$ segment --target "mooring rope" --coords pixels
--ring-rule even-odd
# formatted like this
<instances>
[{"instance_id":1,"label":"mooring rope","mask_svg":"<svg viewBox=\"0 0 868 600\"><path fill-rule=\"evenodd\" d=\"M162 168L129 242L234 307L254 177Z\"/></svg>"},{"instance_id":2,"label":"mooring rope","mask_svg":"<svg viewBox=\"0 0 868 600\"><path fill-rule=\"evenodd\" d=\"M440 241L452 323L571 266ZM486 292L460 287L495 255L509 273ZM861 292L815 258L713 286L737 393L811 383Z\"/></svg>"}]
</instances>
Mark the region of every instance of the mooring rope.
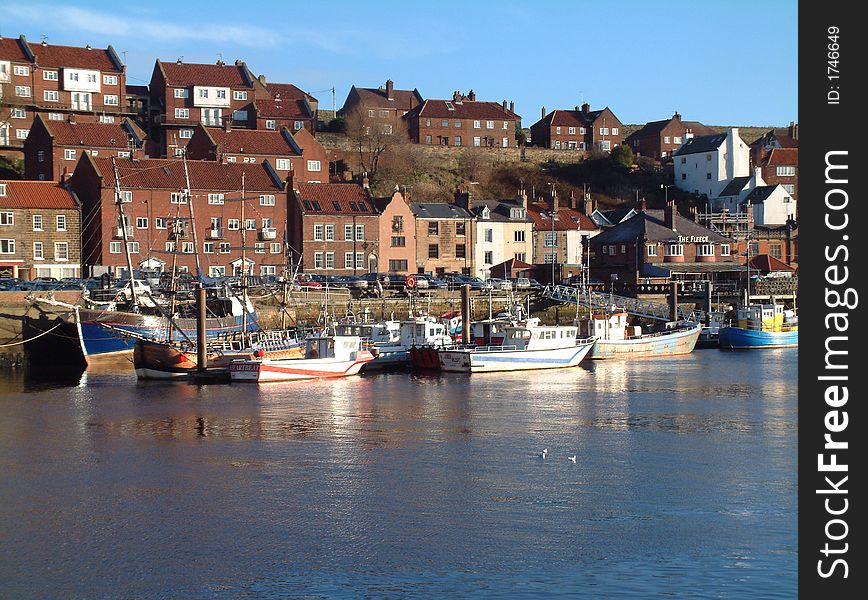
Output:
<instances>
[{"instance_id":1,"label":"mooring rope","mask_svg":"<svg viewBox=\"0 0 868 600\"><path fill-rule=\"evenodd\" d=\"M31 338L17 342L6 344L0 344L0 347L8 347L13 346L20 345L39 338L50 333L65 323L61 322L56 325L50 329L43 332Z\"/></svg>"}]
</instances>

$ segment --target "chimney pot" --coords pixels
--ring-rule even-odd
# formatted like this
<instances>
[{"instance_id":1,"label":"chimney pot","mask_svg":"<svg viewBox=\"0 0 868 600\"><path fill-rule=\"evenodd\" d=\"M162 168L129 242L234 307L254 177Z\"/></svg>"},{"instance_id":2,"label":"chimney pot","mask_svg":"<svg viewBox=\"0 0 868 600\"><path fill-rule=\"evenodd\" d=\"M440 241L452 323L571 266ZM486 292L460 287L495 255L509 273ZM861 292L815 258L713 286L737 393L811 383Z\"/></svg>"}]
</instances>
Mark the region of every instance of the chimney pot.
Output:
<instances>
[{"instance_id":1,"label":"chimney pot","mask_svg":"<svg viewBox=\"0 0 868 600\"><path fill-rule=\"evenodd\" d=\"M386 91L387 99L389 100L393 100L394 98L394 85L392 80L389 78L386 82Z\"/></svg>"},{"instance_id":2,"label":"chimney pot","mask_svg":"<svg viewBox=\"0 0 868 600\"><path fill-rule=\"evenodd\" d=\"M583 113L588 114L590 111L590 105L587 103L583 103L581 108Z\"/></svg>"},{"instance_id":3,"label":"chimney pot","mask_svg":"<svg viewBox=\"0 0 868 600\"><path fill-rule=\"evenodd\" d=\"M507 109L507 101L504 99L502 102L502 108L505 112Z\"/></svg>"},{"instance_id":4,"label":"chimney pot","mask_svg":"<svg viewBox=\"0 0 868 600\"><path fill-rule=\"evenodd\" d=\"M515 106L514 101L511 100L509 104L509 108L510 112L514 113Z\"/></svg>"},{"instance_id":5,"label":"chimney pot","mask_svg":"<svg viewBox=\"0 0 868 600\"><path fill-rule=\"evenodd\" d=\"M545 118L546 114L546 111L545 106L542 106L541 109L541 119Z\"/></svg>"},{"instance_id":6,"label":"chimney pot","mask_svg":"<svg viewBox=\"0 0 868 600\"><path fill-rule=\"evenodd\" d=\"M675 217L676 209L674 205L674 201L669 200L664 210L664 219L666 227L671 230L676 231Z\"/></svg>"}]
</instances>

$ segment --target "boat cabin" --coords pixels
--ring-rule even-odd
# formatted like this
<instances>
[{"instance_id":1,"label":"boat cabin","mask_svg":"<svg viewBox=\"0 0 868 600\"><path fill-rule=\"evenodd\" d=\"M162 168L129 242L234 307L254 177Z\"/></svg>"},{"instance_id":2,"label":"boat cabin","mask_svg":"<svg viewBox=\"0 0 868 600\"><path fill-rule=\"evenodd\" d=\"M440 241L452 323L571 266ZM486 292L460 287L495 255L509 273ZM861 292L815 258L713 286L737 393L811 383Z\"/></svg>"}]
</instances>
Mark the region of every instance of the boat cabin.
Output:
<instances>
[{"instance_id":1,"label":"boat cabin","mask_svg":"<svg viewBox=\"0 0 868 600\"><path fill-rule=\"evenodd\" d=\"M419 319L400 322L400 335L399 344L408 348L415 345L435 344L436 345L447 345L452 342L452 338L447 334L445 325L441 323L428 319Z\"/></svg>"},{"instance_id":2,"label":"boat cabin","mask_svg":"<svg viewBox=\"0 0 868 600\"><path fill-rule=\"evenodd\" d=\"M574 326L513 326L506 328L503 346L514 347L521 350L551 349L575 346L578 328Z\"/></svg>"},{"instance_id":3,"label":"boat cabin","mask_svg":"<svg viewBox=\"0 0 868 600\"><path fill-rule=\"evenodd\" d=\"M400 323L397 321L387 321L378 323L350 323L336 324L334 328L336 336L357 336L376 344L392 344L398 342L400 338Z\"/></svg>"},{"instance_id":4,"label":"boat cabin","mask_svg":"<svg viewBox=\"0 0 868 600\"><path fill-rule=\"evenodd\" d=\"M590 318L583 319L578 323L579 329L579 337L586 338L594 337L605 340L622 340L642 336L641 326L628 326L628 313L621 311L616 312L597 312L592 314Z\"/></svg>"},{"instance_id":5,"label":"boat cabin","mask_svg":"<svg viewBox=\"0 0 868 600\"><path fill-rule=\"evenodd\" d=\"M306 339L305 358L310 359L321 359L326 358L342 360L350 360L352 353L359 351L362 347L361 338L357 336L319 336Z\"/></svg>"},{"instance_id":6,"label":"boat cabin","mask_svg":"<svg viewBox=\"0 0 868 600\"><path fill-rule=\"evenodd\" d=\"M792 323L785 323L785 312L790 312L785 310L783 305L775 303L773 304L753 304L746 307L739 308L737 312L737 326L740 328L775 332L786 331L792 328Z\"/></svg>"}]
</instances>

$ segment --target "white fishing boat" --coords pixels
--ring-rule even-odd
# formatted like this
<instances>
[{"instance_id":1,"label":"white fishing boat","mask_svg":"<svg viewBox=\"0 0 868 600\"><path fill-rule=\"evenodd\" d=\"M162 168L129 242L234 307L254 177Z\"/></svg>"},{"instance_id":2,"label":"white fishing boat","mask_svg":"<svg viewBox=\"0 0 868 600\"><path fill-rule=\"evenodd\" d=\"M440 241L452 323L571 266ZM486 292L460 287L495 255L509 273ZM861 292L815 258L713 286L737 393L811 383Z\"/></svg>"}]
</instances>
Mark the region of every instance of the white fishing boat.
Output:
<instances>
[{"instance_id":1,"label":"white fishing boat","mask_svg":"<svg viewBox=\"0 0 868 600\"><path fill-rule=\"evenodd\" d=\"M533 324L510 326L505 331L504 344L494 346L472 346L464 348L443 350L439 352L440 362L442 371L465 372L473 373L575 367L585 358L594 345L595 339L577 340L578 327L574 326L552 326Z\"/></svg>"},{"instance_id":2,"label":"white fishing boat","mask_svg":"<svg viewBox=\"0 0 868 600\"><path fill-rule=\"evenodd\" d=\"M362 339L357 336L319 336L306 339L304 358L275 359L261 358L233 361L229 366L231 382L262 382L299 380L323 378L345 377L358 374L363 365L373 360L376 356L363 346Z\"/></svg>"},{"instance_id":3,"label":"white fishing boat","mask_svg":"<svg viewBox=\"0 0 868 600\"><path fill-rule=\"evenodd\" d=\"M691 321L675 321L666 323L662 330L653 332L644 332L640 326L627 326L628 314L617 307L609 310L595 312L588 318L578 322L581 337L593 338L597 339L589 358L594 359L625 358L639 358L686 354L693 352L701 331L701 324Z\"/></svg>"},{"instance_id":4,"label":"white fishing boat","mask_svg":"<svg viewBox=\"0 0 868 600\"><path fill-rule=\"evenodd\" d=\"M375 360L365 365L365 372L372 370L409 365L413 355L422 349L426 349L435 353L440 349L455 346L454 341L448 330L448 324L436 320L431 317L421 316L399 322L398 338L394 341L375 344L378 354Z\"/></svg>"}]
</instances>

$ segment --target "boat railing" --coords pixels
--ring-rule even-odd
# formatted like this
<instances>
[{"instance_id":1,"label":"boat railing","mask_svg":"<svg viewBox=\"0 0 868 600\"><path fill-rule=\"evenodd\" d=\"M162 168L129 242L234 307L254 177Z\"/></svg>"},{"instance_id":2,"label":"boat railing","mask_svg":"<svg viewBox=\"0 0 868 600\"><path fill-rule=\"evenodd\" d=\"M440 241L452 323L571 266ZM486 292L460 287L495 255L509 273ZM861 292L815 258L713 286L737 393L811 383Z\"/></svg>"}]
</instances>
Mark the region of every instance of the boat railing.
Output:
<instances>
[{"instance_id":1,"label":"boat railing","mask_svg":"<svg viewBox=\"0 0 868 600\"><path fill-rule=\"evenodd\" d=\"M486 346L471 346L470 348L472 352L479 353L493 352L510 351L514 351L518 349L518 345L490 345Z\"/></svg>"}]
</instances>

